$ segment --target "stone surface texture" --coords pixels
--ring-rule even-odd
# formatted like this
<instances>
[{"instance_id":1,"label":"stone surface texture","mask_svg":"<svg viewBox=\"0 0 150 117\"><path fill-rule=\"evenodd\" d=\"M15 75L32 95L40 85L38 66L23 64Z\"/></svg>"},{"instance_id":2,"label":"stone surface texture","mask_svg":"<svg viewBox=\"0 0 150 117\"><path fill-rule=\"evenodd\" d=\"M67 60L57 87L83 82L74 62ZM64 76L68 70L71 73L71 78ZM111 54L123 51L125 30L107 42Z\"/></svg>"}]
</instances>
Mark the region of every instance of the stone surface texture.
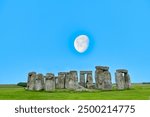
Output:
<instances>
[{"instance_id":1,"label":"stone surface texture","mask_svg":"<svg viewBox=\"0 0 150 117\"><path fill-rule=\"evenodd\" d=\"M37 74L35 80L35 90L38 91L45 89L44 88L44 78L43 74Z\"/></svg>"},{"instance_id":2,"label":"stone surface texture","mask_svg":"<svg viewBox=\"0 0 150 117\"><path fill-rule=\"evenodd\" d=\"M109 68L110 67L104 66L97 66L95 67L96 69L95 74L96 88L102 90L112 90L112 86L111 75L109 71L108 72Z\"/></svg>"},{"instance_id":3,"label":"stone surface texture","mask_svg":"<svg viewBox=\"0 0 150 117\"><path fill-rule=\"evenodd\" d=\"M70 71L69 75L68 88L69 89L76 89L78 85L78 78L77 71Z\"/></svg>"},{"instance_id":4,"label":"stone surface texture","mask_svg":"<svg viewBox=\"0 0 150 117\"><path fill-rule=\"evenodd\" d=\"M131 82L130 77L128 73L128 70L124 69L117 69L115 74L116 86L118 90L120 90L129 89L131 86Z\"/></svg>"},{"instance_id":5,"label":"stone surface texture","mask_svg":"<svg viewBox=\"0 0 150 117\"><path fill-rule=\"evenodd\" d=\"M45 77L45 91L54 91L55 89L55 78L54 74L50 73L47 73Z\"/></svg>"},{"instance_id":6,"label":"stone surface texture","mask_svg":"<svg viewBox=\"0 0 150 117\"><path fill-rule=\"evenodd\" d=\"M80 85L84 87L89 89L93 89L94 88L92 75L92 71L80 71Z\"/></svg>"},{"instance_id":7,"label":"stone surface texture","mask_svg":"<svg viewBox=\"0 0 150 117\"><path fill-rule=\"evenodd\" d=\"M59 72L58 75L58 89L64 89L65 87L65 81L66 73L64 72Z\"/></svg>"},{"instance_id":8,"label":"stone surface texture","mask_svg":"<svg viewBox=\"0 0 150 117\"><path fill-rule=\"evenodd\" d=\"M27 89L29 90L34 90L35 88L35 82L36 76L36 72L32 72L28 73Z\"/></svg>"}]
</instances>

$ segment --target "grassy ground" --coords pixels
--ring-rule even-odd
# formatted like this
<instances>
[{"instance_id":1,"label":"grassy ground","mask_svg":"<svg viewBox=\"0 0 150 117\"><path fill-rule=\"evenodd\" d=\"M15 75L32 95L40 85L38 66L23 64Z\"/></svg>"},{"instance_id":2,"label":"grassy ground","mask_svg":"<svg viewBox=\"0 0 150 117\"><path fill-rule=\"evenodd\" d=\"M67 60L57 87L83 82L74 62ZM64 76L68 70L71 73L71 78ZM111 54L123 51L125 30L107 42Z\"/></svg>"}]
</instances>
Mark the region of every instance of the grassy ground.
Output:
<instances>
[{"instance_id":1,"label":"grassy ground","mask_svg":"<svg viewBox=\"0 0 150 117\"><path fill-rule=\"evenodd\" d=\"M134 84L130 90L118 91L114 89L115 90L109 91L101 91L97 90L90 92L79 92L64 90L57 90L53 92L49 92L41 91L38 92L34 91L28 91L21 87L14 85L0 85L0 100L149 100L150 98L150 84Z\"/></svg>"}]
</instances>

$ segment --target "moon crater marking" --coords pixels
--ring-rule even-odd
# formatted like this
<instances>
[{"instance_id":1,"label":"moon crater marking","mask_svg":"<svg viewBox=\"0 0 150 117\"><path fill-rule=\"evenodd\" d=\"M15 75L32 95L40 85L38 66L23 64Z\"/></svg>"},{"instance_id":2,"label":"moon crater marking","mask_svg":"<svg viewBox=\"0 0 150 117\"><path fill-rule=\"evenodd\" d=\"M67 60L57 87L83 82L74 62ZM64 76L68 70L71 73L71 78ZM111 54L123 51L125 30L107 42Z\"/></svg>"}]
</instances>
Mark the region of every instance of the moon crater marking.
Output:
<instances>
[{"instance_id":1,"label":"moon crater marking","mask_svg":"<svg viewBox=\"0 0 150 117\"><path fill-rule=\"evenodd\" d=\"M88 49L89 45L89 40L88 36L84 35L80 35L76 37L74 42L74 46L75 48L79 53L83 53Z\"/></svg>"}]
</instances>

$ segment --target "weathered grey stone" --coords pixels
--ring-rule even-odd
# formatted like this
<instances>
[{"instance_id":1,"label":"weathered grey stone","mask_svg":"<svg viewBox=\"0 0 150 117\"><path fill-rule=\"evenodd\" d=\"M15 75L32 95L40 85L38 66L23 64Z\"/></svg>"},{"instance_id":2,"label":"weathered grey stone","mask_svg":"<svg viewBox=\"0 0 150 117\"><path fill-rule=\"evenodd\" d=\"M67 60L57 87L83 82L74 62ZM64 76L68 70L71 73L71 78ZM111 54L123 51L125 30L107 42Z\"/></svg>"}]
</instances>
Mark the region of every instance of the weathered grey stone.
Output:
<instances>
[{"instance_id":1,"label":"weathered grey stone","mask_svg":"<svg viewBox=\"0 0 150 117\"><path fill-rule=\"evenodd\" d=\"M28 73L27 89L29 90L34 90L35 88L35 82L36 76L36 72L32 72Z\"/></svg>"},{"instance_id":2,"label":"weathered grey stone","mask_svg":"<svg viewBox=\"0 0 150 117\"><path fill-rule=\"evenodd\" d=\"M96 70L95 74L96 88L101 90L103 87L104 77L105 77L103 72L99 70Z\"/></svg>"},{"instance_id":3,"label":"weathered grey stone","mask_svg":"<svg viewBox=\"0 0 150 117\"><path fill-rule=\"evenodd\" d=\"M95 70L95 87L97 90L98 86L98 77L97 70Z\"/></svg>"},{"instance_id":4,"label":"weathered grey stone","mask_svg":"<svg viewBox=\"0 0 150 117\"><path fill-rule=\"evenodd\" d=\"M116 72L127 73L128 73L128 70L124 69L117 69Z\"/></svg>"},{"instance_id":5,"label":"weathered grey stone","mask_svg":"<svg viewBox=\"0 0 150 117\"><path fill-rule=\"evenodd\" d=\"M69 80L70 74L71 73L67 72L65 74L65 88L68 89L69 87Z\"/></svg>"},{"instance_id":6,"label":"weathered grey stone","mask_svg":"<svg viewBox=\"0 0 150 117\"><path fill-rule=\"evenodd\" d=\"M131 86L131 82L130 77L128 73L128 70L124 69L118 69L117 71L116 69L115 77L116 81L116 85L117 89L121 90L122 89L129 89Z\"/></svg>"},{"instance_id":7,"label":"weathered grey stone","mask_svg":"<svg viewBox=\"0 0 150 117\"><path fill-rule=\"evenodd\" d=\"M58 76L55 76L55 88L58 89Z\"/></svg>"},{"instance_id":8,"label":"weathered grey stone","mask_svg":"<svg viewBox=\"0 0 150 117\"><path fill-rule=\"evenodd\" d=\"M78 85L78 78L77 71L70 71L69 76L68 89L76 89Z\"/></svg>"},{"instance_id":9,"label":"weathered grey stone","mask_svg":"<svg viewBox=\"0 0 150 117\"><path fill-rule=\"evenodd\" d=\"M66 72L59 72L58 75L58 88L60 89L64 89L65 88L65 84Z\"/></svg>"},{"instance_id":10,"label":"weathered grey stone","mask_svg":"<svg viewBox=\"0 0 150 117\"><path fill-rule=\"evenodd\" d=\"M55 90L55 78L54 74L50 73L47 73L45 77L45 91L51 91Z\"/></svg>"},{"instance_id":11,"label":"weathered grey stone","mask_svg":"<svg viewBox=\"0 0 150 117\"><path fill-rule=\"evenodd\" d=\"M56 89L54 88L65 89L63 88L79 91L92 91L92 89L108 90L112 90L112 86L111 75L109 71L109 67L105 66L96 66L95 75L95 79L96 83L95 84L93 84L92 71L80 71L80 84L78 84L78 76L77 71L64 72L60 72L58 73L58 77L55 77L54 74L50 73L47 73L45 77L45 83L44 80L44 76L41 74L37 74L36 76L36 72L31 72L28 74L27 89L30 90L35 90L39 91L40 90L45 89L45 91L52 91ZM115 75L116 85L117 89L121 90L125 89L129 89L131 86L131 82L130 77L128 73L128 70L124 69L117 69ZM95 85L96 84L96 87Z\"/></svg>"},{"instance_id":12,"label":"weathered grey stone","mask_svg":"<svg viewBox=\"0 0 150 117\"><path fill-rule=\"evenodd\" d=\"M80 71L80 74L92 74L92 71Z\"/></svg>"},{"instance_id":13,"label":"weathered grey stone","mask_svg":"<svg viewBox=\"0 0 150 117\"><path fill-rule=\"evenodd\" d=\"M93 82L92 73L93 72L87 74L87 76L86 87L89 89L93 89L94 87Z\"/></svg>"},{"instance_id":14,"label":"weathered grey stone","mask_svg":"<svg viewBox=\"0 0 150 117\"><path fill-rule=\"evenodd\" d=\"M112 86L111 75L109 71L108 72L109 68L110 67L102 66L97 66L95 67L96 69L95 74L96 88L102 90L112 90Z\"/></svg>"},{"instance_id":15,"label":"weathered grey stone","mask_svg":"<svg viewBox=\"0 0 150 117\"><path fill-rule=\"evenodd\" d=\"M110 72L106 71L105 70L104 75L105 76L102 88L102 90L112 90L112 85L111 76Z\"/></svg>"},{"instance_id":16,"label":"weathered grey stone","mask_svg":"<svg viewBox=\"0 0 150 117\"><path fill-rule=\"evenodd\" d=\"M124 75L125 79L125 89L127 89L131 88L131 84L130 75L128 73Z\"/></svg>"},{"instance_id":17,"label":"weathered grey stone","mask_svg":"<svg viewBox=\"0 0 150 117\"><path fill-rule=\"evenodd\" d=\"M80 85L86 88L92 89L94 86L93 85L92 72L93 71L80 71Z\"/></svg>"},{"instance_id":18,"label":"weathered grey stone","mask_svg":"<svg viewBox=\"0 0 150 117\"><path fill-rule=\"evenodd\" d=\"M37 74L35 80L35 90L38 91L44 89L44 76L41 74Z\"/></svg>"},{"instance_id":19,"label":"weathered grey stone","mask_svg":"<svg viewBox=\"0 0 150 117\"><path fill-rule=\"evenodd\" d=\"M81 73L81 70L80 72L80 85L84 87L86 87L85 82L85 73Z\"/></svg>"},{"instance_id":20,"label":"weathered grey stone","mask_svg":"<svg viewBox=\"0 0 150 117\"><path fill-rule=\"evenodd\" d=\"M76 91L90 91L92 89L88 89L78 84L75 90Z\"/></svg>"},{"instance_id":21,"label":"weathered grey stone","mask_svg":"<svg viewBox=\"0 0 150 117\"><path fill-rule=\"evenodd\" d=\"M109 69L109 67L107 66L96 66L95 68L98 70L108 71Z\"/></svg>"},{"instance_id":22,"label":"weathered grey stone","mask_svg":"<svg viewBox=\"0 0 150 117\"><path fill-rule=\"evenodd\" d=\"M125 79L123 73L119 72L116 72L115 74L116 86L118 90L122 90L125 89Z\"/></svg>"}]
</instances>

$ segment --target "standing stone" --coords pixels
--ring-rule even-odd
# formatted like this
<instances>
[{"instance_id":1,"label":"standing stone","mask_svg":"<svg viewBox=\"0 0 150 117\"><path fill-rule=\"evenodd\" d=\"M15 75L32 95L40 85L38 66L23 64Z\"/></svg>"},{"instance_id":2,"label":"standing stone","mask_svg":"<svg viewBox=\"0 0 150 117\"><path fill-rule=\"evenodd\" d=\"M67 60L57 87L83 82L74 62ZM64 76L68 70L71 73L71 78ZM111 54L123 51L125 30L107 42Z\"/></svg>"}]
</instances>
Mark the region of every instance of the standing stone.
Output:
<instances>
[{"instance_id":1,"label":"standing stone","mask_svg":"<svg viewBox=\"0 0 150 117\"><path fill-rule=\"evenodd\" d=\"M35 88L35 82L36 76L36 72L32 72L28 73L27 89L29 90L34 90Z\"/></svg>"},{"instance_id":2,"label":"standing stone","mask_svg":"<svg viewBox=\"0 0 150 117\"><path fill-rule=\"evenodd\" d=\"M125 74L124 78L125 76L125 89L130 89L131 87L131 83L130 76L127 72L127 74Z\"/></svg>"},{"instance_id":3,"label":"standing stone","mask_svg":"<svg viewBox=\"0 0 150 117\"><path fill-rule=\"evenodd\" d=\"M96 88L101 89L99 88L98 87L98 83L99 85L98 80L98 74L96 69L95 71L95 88L98 89Z\"/></svg>"},{"instance_id":4,"label":"standing stone","mask_svg":"<svg viewBox=\"0 0 150 117\"><path fill-rule=\"evenodd\" d=\"M129 89L131 87L131 83L129 73L128 75L128 70L122 69L118 69L117 71L116 69L115 78L116 82L116 86L118 90Z\"/></svg>"},{"instance_id":5,"label":"standing stone","mask_svg":"<svg viewBox=\"0 0 150 117\"><path fill-rule=\"evenodd\" d=\"M66 73L64 72L59 72L58 75L58 88L60 89L64 89L65 87L65 81Z\"/></svg>"},{"instance_id":6,"label":"standing stone","mask_svg":"<svg viewBox=\"0 0 150 117\"><path fill-rule=\"evenodd\" d=\"M96 68L95 74L96 88L101 90L102 88L103 83L104 79L104 77L103 70L99 69Z\"/></svg>"},{"instance_id":7,"label":"standing stone","mask_svg":"<svg viewBox=\"0 0 150 117\"><path fill-rule=\"evenodd\" d=\"M68 72L66 72L65 77L65 89L68 89L69 87L69 81L70 73Z\"/></svg>"},{"instance_id":8,"label":"standing stone","mask_svg":"<svg viewBox=\"0 0 150 117\"><path fill-rule=\"evenodd\" d=\"M84 87L86 87L85 80L85 72L84 71L80 71L80 85Z\"/></svg>"},{"instance_id":9,"label":"standing stone","mask_svg":"<svg viewBox=\"0 0 150 117\"><path fill-rule=\"evenodd\" d=\"M44 78L42 74L37 74L35 80L35 90L38 91L44 89Z\"/></svg>"},{"instance_id":10,"label":"standing stone","mask_svg":"<svg viewBox=\"0 0 150 117\"><path fill-rule=\"evenodd\" d=\"M104 90L112 90L112 86L111 75L109 71L108 72L109 68L110 67L104 66L97 66L95 67L96 69L95 73L95 77L96 85L97 89Z\"/></svg>"},{"instance_id":11,"label":"standing stone","mask_svg":"<svg viewBox=\"0 0 150 117\"><path fill-rule=\"evenodd\" d=\"M58 89L58 76L56 76L55 79L55 88Z\"/></svg>"},{"instance_id":12,"label":"standing stone","mask_svg":"<svg viewBox=\"0 0 150 117\"><path fill-rule=\"evenodd\" d=\"M46 74L45 83L45 91L51 91L55 90L55 78L54 74L50 73L48 73Z\"/></svg>"},{"instance_id":13,"label":"standing stone","mask_svg":"<svg viewBox=\"0 0 150 117\"><path fill-rule=\"evenodd\" d=\"M126 87L124 87L125 80L123 74L120 72L116 72L115 74L116 86L118 90L122 90Z\"/></svg>"},{"instance_id":14,"label":"standing stone","mask_svg":"<svg viewBox=\"0 0 150 117\"><path fill-rule=\"evenodd\" d=\"M112 86L111 75L109 71L104 71L104 76L105 76L102 88L102 90L112 90Z\"/></svg>"},{"instance_id":15,"label":"standing stone","mask_svg":"<svg viewBox=\"0 0 150 117\"><path fill-rule=\"evenodd\" d=\"M92 71L87 73L86 86L88 89L93 89L94 84L93 86L93 84Z\"/></svg>"},{"instance_id":16,"label":"standing stone","mask_svg":"<svg viewBox=\"0 0 150 117\"><path fill-rule=\"evenodd\" d=\"M80 85L84 87L85 88L91 89L94 88L92 75L92 71L80 71Z\"/></svg>"},{"instance_id":17,"label":"standing stone","mask_svg":"<svg viewBox=\"0 0 150 117\"><path fill-rule=\"evenodd\" d=\"M77 71L70 71L69 76L68 89L76 89L78 86L78 78Z\"/></svg>"}]
</instances>

